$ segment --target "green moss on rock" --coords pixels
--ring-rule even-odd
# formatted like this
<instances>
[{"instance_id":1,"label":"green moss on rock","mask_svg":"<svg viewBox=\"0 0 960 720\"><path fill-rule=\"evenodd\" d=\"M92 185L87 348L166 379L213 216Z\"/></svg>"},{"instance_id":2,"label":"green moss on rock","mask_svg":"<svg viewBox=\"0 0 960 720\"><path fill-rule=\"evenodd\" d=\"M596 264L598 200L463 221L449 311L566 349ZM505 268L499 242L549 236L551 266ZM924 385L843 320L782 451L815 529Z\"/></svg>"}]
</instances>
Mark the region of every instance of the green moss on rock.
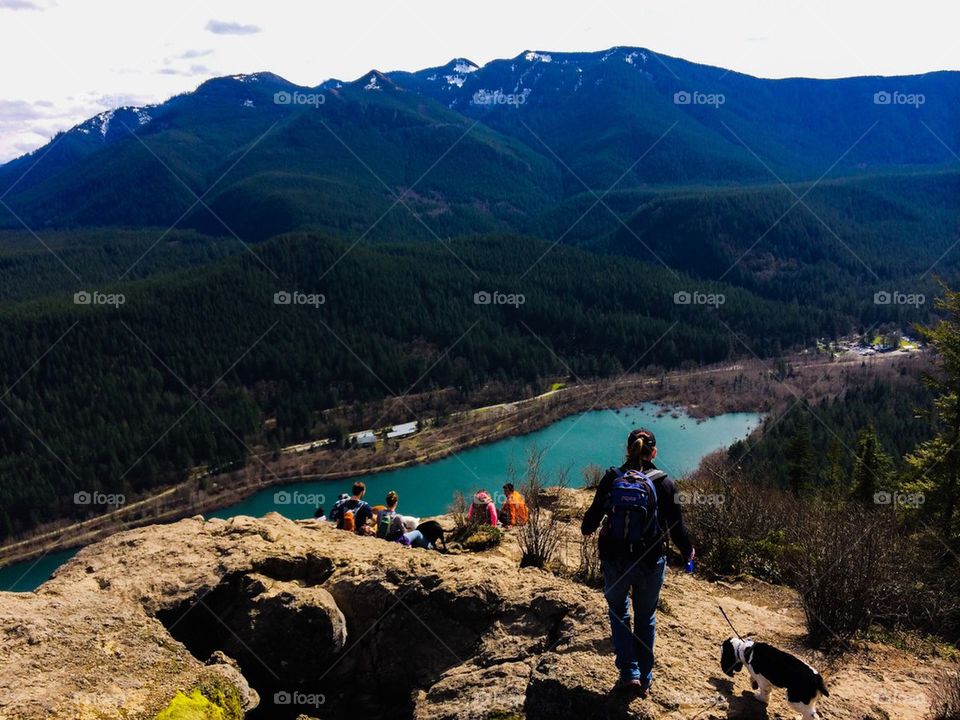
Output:
<instances>
[{"instance_id":1,"label":"green moss on rock","mask_svg":"<svg viewBox=\"0 0 960 720\"><path fill-rule=\"evenodd\" d=\"M155 720L243 720L244 715L238 690L231 685L217 679L203 682L188 694L179 690L166 708L156 715Z\"/></svg>"}]
</instances>

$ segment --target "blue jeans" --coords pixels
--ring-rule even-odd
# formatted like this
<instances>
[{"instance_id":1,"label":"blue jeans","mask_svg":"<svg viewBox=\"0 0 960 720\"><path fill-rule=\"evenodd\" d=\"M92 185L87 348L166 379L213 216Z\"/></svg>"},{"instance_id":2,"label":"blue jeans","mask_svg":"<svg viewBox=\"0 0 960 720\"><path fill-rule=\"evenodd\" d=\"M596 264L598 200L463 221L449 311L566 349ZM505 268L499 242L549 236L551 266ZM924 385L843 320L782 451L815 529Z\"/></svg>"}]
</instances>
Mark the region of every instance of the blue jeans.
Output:
<instances>
[{"instance_id":1,"label":"blue jeans","mask_svg":"<svg viewBox=\"0 0 960 720\"><path fill-rule=\"evenodd\" d=\"M608 605L616 663L622 680L639 679L646 687L652 680L656 619L655 615L660 592L664 581L666 566L666 558L662 557L651 567L648 562L637 563L632 559L604 560L601 564L604 580L604 592ZM631 593L636 626L631 630L630 597Z\"/></svg>"},{"instance_id":2,"label":"blue jeans","mask_svg":"<svg viewBox=\"0 0 960 720\"><path fill-rule=\"evenodd\" d=\"M427 541L419 530L414 530L404 534L404 537L408 540L410 547L426 549L433 549L433 546Z\"/></svg>"}]
</instances>

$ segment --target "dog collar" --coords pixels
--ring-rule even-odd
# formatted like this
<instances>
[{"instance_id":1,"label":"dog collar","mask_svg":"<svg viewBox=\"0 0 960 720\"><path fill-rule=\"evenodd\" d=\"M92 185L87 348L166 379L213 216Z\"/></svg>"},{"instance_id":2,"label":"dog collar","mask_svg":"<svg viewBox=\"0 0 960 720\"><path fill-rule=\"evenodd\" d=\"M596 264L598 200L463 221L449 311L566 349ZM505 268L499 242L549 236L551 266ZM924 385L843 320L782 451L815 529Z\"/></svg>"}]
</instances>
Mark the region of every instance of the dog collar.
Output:
<instances>
[{"instance_id":1,"label":"dog collar","mask_svg":"<svg viewBox=\"0 0 960 720\"><path fill-rule=\"evenodd\" d=\"M750 665L750 660L748 660L746 656L749 650L752 660L752 653L753 641L742 641L740 645L736 649L736 655L738 660L745 665Z\"/></svg>"}]
</instances>

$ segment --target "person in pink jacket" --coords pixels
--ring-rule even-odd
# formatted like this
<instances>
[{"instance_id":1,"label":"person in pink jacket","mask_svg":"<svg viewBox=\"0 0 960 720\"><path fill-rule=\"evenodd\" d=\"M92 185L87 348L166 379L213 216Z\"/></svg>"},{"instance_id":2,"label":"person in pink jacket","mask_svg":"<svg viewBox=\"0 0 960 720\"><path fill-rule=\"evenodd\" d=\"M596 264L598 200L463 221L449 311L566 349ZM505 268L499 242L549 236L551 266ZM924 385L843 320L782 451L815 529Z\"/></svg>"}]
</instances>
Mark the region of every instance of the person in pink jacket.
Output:
<instances>
[{"instance_id":1,"label":"person in pink jacket","mask_svg":"<svg viewBox=\"0 0 960 720\"><path fill-rule=\"evenodd\" d=\"M491 497L487 491L482 490L477 492L469 509L468 514L468 518L472 523L483 524L488 524L494 527L497 527L497 513L495 505Z\"/></svg>"}]
</instances>

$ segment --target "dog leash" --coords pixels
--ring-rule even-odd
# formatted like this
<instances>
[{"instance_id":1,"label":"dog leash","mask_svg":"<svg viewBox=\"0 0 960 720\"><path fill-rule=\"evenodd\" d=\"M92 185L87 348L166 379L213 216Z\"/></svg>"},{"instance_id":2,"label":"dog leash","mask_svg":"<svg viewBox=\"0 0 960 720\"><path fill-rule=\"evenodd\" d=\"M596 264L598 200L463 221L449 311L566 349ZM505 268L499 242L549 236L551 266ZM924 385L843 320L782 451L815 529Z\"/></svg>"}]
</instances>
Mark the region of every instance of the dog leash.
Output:
<instances>
[{"instance_id":1,"label":"dog leash","mask_svg":"<svg viewBox=\"0 0 960 720\"><path fill-rule=\"evenodd\" d=\"M741 641L744 641L740 634L733 625L722 607L718 605L718 609L719 609L723 617L734 633Z\"/></svg>"},{"instance_id":2,"label":"dog leash","mask_svg":"<svg viewBox=\"0 0 960 720\"><path fill-rule=\"evenodd\" d=\"M717 706L721 701L721 697L717 696L713 703L703 708L695 715L690 720L696 720ZM742 637L733 625L729 618L722 607L723 606L717 605L723 617L734 633L741 641L744 641Z\"/></svg>"},{"instance_id":3,"label":"dog leash","mask_svg":"<svg viewBox=\"0 0 960 720\"><path fill-rule=\"evenodd\" d=\"M717 706L721 701L721 697L717 696L714 702L700 710L697 714L692 717L691 720L696 720ZM723 617L734 633L743 642L743 638L733 625L729 618L722 607L723 606L717 605Z\"/></svg>"}]
</instances>

